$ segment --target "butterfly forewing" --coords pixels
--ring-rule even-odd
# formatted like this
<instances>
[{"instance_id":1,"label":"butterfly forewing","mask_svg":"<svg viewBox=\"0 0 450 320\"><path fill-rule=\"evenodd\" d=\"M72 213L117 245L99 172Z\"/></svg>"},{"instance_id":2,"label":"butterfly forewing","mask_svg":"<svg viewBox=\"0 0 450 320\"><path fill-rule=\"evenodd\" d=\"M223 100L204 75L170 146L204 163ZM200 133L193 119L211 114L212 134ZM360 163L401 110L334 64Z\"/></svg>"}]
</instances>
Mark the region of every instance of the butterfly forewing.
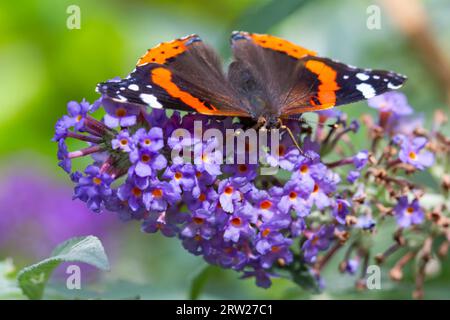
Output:
<instances>
[{"instance_id":1,"label":"butterfly forewing","mask_svg":"<svg viewBox=\"0 0 450 320\"><path fill-rule=\"evenodd\" d=\"M239 107L241 103L237 100L237 95L228 83L222 69L220 61L216 53L202 42L198 36L193 35L169 42L163 43L150 50L138 60L136 68L127 78L116 81L111 81L99 84L97 90L111 99L122 102L149 106L153 108L163 108L190 111L194 111L204 114L222 116L248 116L247 112Z\"/></svg>"},{"instance_id":2,"label":"butterfly forewing","mask_svg":"<svg viewBox=\"0 0 450 320\"><path fill-rule=\"evenodd\" d=\"M400 88L406 80L405 76L390 71L363 69L344 64L327 58L313 57L306 57L301 59L298 68L298 77L291 92L282 108L282 114L293 114L311 111L322 110L371 98L387 91ZM310 85L309 90L305 90L308 82ZM316 81L312 81L315 77Z\"/></svg>"}]
</instances>

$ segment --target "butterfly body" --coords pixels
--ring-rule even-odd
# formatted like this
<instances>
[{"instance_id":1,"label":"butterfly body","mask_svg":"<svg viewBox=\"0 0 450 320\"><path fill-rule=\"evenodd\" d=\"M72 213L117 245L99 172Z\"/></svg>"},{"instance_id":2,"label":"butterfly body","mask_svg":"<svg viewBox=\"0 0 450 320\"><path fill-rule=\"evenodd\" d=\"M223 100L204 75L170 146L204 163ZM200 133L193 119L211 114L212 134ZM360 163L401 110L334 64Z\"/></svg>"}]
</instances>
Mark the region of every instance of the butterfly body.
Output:
<instances>
[{"instance_id":1,"label":"butterfly body","mask_svg":"<svg viewBox=\"0 0 450 320\"><path fill-rule=\"evenodd\" d=\"M145 106L197 112L202 114L214 116L232 116L252 119L256 123L262 123L269 128L279 125L282 119L297 116L303 113L323 110L369 98L387 91L400 88L406 79L403 75L388 71L357 68L326 58L317 57L315 52L296 45L286 40L272 36L240 32L233 32L231 39L233 58L226 74L222 69L222 64L217 54L196 35L189 36L161 44L149 50L139 59L134 71L124 79L105 82L98 85L97 90L106 98L121 102Z\"/></svg>"}]
</instances>

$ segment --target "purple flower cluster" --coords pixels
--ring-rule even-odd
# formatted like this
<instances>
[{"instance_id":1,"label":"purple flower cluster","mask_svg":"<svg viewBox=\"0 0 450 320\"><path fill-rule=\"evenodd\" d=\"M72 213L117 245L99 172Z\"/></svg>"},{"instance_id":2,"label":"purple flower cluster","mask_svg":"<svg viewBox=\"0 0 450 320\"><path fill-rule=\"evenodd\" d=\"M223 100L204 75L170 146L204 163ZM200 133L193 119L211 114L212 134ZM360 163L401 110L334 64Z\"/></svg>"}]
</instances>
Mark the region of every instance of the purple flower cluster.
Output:
<instances>
[{"instance_id":1,"label":"purple flower cluster","mask_svg":"<svg viewBox=\"0 0 450 320\"><path fill-rule=\"evenodd\" d=\"M334 162L326 162L322 158L350 133L358 131L358 122L347 123L346 116L340 112L324 112L319 115L320 128L314 133L300 122L291 120L286 123L294 137L303 142L303 150L299 150L288 133L282 131L279 143L275 149L258 140L258 145L246 144L245 151L259 147L266 151L257 155L257 162L236 162L244 152L238 148L229 149L217 136L206 138L198 135L198 122L204 131L210 129L225 138L229 133L228 129L246 129L245 123L194 114L183 115L174 111L170 116L160 109L149 112L142 107L115 102L104 97L93 104L69 102L68 113L56 123L54 139L58 144L59 165L70 174L75 185L75 197L85 202L92 211L116 211L122 220L142 220L142 230L149 233L160 232L166 236L179 238L186 250L195 255L201 255L208 263L242 272L243 277L255 277L258 286L270 287L272 277L281 276L278 271L299 261L314 268L321 268L320 253L346 240L350 232L372 232L376 222L364 211L356 211L368 203L364 187L359 181L368 177L361 173L367 166L374 151L363 150L347 153ZM402 162L421 170L433 163L433 156L424 149L427 142L425 138L414 138L394 128L394 122L410 114L406 101L394 92L369 102L380 109L379 127L389 126L388 133L393 145L399 146L398 159L392 161L392 166ZM417 199L410 203L406 197L401 197L393 210L401 227L405 228L423 222L424 216ZM94 161L82 172L72 172L72 159L91 155ZM68 138L84 141L89 145L81 150L69 152L66 143ZM101 104L107 113L100 122L91 115ZM272 176L262 175L260 169L280 167L280 172ZM330 119L336 121L327 134L324 130L325 123ZM351 263L348 272L354 273L358 264Z\"/></svg>"}]
</instances>

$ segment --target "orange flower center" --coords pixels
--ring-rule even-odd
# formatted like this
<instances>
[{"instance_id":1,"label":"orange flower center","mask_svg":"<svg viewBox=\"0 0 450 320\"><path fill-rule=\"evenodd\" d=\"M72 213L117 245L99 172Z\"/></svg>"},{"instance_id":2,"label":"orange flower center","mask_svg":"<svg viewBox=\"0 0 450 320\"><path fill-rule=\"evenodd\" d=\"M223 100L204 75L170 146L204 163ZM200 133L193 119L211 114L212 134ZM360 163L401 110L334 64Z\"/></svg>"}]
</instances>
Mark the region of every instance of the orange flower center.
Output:
<instances>
[{"instance_id":1,"label":"orange flower center","mask_svg":"<svg viewBox=\"0 0 450 320\"><path fill-rule=\"evenodd\" d=\"M228 186L224 189L224 193L228 195L231 195L233 192L233 187L229 186Z\"/></svg>"},{"instance_id":2,"label":"orange flower center","mask_svg":"<svg viewBox=\"0 0 450 320\"><path fill-rule=\"evenodd\" d=\"M308 173L309 169L307 165L305 164L300 167L300 171L303 175L304 174Z\"/></svg>"},{"instance_id":3,"label":"orange flower center","mask_svg":"<svg viewBox=\"0 0 450 320\"><path fill-rule=\"evenodd\" d=\"M199 197L199 200L203 202L204 201L206 200L206 195L203 193L201 193Z\"/></svg>"},{"instance_id":4,"label":"orange flower center","mask_svg":"<svg viewBox=\"0 0 450 320\"><path fill-rule=\"evenodd\" d=\"M95 177L93 178L92 179L92 180L94 184L99 185L103 182L102 181L100 178L96 177Z\"/></svg>"},{"instance_id":5,"label":"orange flower center","mask_svg":"<svg viewBox=\"0 0 450 320\"><path fill-rule=\"evenodd\" d=\"M319 191L319 187L316 183L314 186L313 193L317 193Z\"/></svg>"},{"instance_id":6,"label":"orange flower center","mask_svg":"<svg viewBox=\"0 0 450 320\"><path fill-rule=\"evenodd\" d=\"M196 172L196 177L199 178L203 175L202 174L201 172Z\"/></svg>"},{"instance_id":7,"label":"orange flower center","mask_svg":"<svg viewBox=\"0 0 450 320\"><path fill-rule=\"evenodd\" d=\"M162 197L163 193L162 189L156 188L158 189L154 189L152 192L152 195L155 197L159 198Z\"/></svg>"},{"instance_id":8,"label":"orange flower center","mask_svg":"<svg viewBox=\"0 0 450 320\"><path fill-rule=\"evenodd\" d=\"M272 206L272 202L268 200L265 200L260 203L260 208L264 210L270 209Z\"/></svg>"},{"instance_id":9,"label":"orange flower center","mask_svg":"<svg viewBox=\"0 0 450 320\"><path fill-rule=\"evenodd\" d=\"M151 158L150 155L146 154L143 154L141 158L141 161L145 163L149 162Z\"/></svg>"},{"instance_id":10,"label":"orange flower center","mask_svg":"<svg viewBox=\"0 0 450 320\"><path fill-rule=\"evenodd\" d=\"M412 150L409 154L409 158L413 160L415 160L417 156L418 155L414 152Z\"/></svg>"},{"instance_id":11,"label":"orange flower center","mask_svg":"<svg viewBox=\"0 0 450 320\"><path fill-rule=\"evenodd\" d=\"M314 236L313 240L312 238L312 243L313 245L317 244L318 240L319 242L319 237L318 236Z\"/></svg>"},{"instance_id":12,"label":"orange flower center","mask_svg":"<svg viewBox=\"0 0 450 320\"><path fill-rule=\"evenodd\" d=\"M174 176L176 180L180 180L183 176L181 172L176 172Z\"/></svg>"},{"instance_id":13,"label":"orange flower center","mask_svg":"<svg viewBox=\"0 0 450 320\"><path fill-rule=\"evenodd\" d=\"M240 227L242 224L242 220L238 217L234 217L236 218L231 219L231 221L230 221L232 225L236 227Z\"/></svg>"},{"instance_id":14,"label":"orange flower center","mask_svg":"<svg viewBox=\"0 0 450 320\"><path fill-rule=\"evenodd\" d=\"M297 193L293 191L292 190L289 194L289 198L292 200L295 200L297 197Z\"/></svg>"},{"instance_id":15,"label":"orange flower center","mask_svg":"<svg viewBox=\"0 0 450 320\"><path fill-rule=\"evenodd\" d=\"M238 166L239 173L240 172L242 173L247 172L248 168L245 164L242 164Z\"/></svg>"},{"instance_id":16,"label":"orange flower center","mask_svg":"<svg viewBox=\"0 0 450 320\"><path fill-rule=\"evenodd\" d=\"M272 246L271 249L272 252L275 253L279 252L280 251L280 247L278 246Z\"/></svg>"},{"instance_id":17,"label":"orange flower center","mask_svg":"<svg viewBox=\"0 0 450 320\"><path fill-rule=\"evenodd\" d=\"M147 146L151 144L151 140L147 138L147 139L144 140L144 145L148 145Z\"/></svg>"},{"instance_id":18,"label":"orange flower center","mask_svg":"<svg viewBox=\"0 0 450 320\"><path fill-rule=\"evenodd\" d=\"M82 119L83 118L82 115L78 115L76 118L76 122L80 122Z\"/></svg>"},{"instance_id":19,"label":"orange flower center","mask_svg":"<svg viewBox=\"0 0 450 320\"><path fill-rule=\"evenodd\" d=\"M115 113L117 117L120 117L118 118L126 116L127 113L125 108L118 108Z\"/></svg>"},{"instance_id":20,"label":"orange flower center","mask_svg":"<svg viewBox=\"0 0 450 320\"><path fill-rule=\"evenodd\" d=\"M262 235L263 237L267 237L269 235L270 231L270 230L271 229L267 228L262 231Z\"/></svg>"},{"instance_id":21,"label":"orange flower center","mask_svg":"<svg viewBox=\"0 0 450 320\"><path fill-rule=\"evenodd\" d=\"M139 188L135 187L132 189L132 194L136 197L140 197L142 193L142 192Z\"/></svg>"},{"instance_id":22,"label":"orange flower center","mask_svg":"<svg viewBox=\"0 0 450 320\"><path fill-rule=\"evenodd\" d=\"M414 208L412 207L408 207L406 210L409 215L413 214L414 210Z\"/></svg>"},{"instance_id":23,"label":"orange flower center","mask_svg":"<svg viewBox=\"0 0 450 320\"><path fill-rule=\"evenodd\" d=\"M121 139L120 142L120 144L124 146L128 144L128 140L126 139Z\"/></svg>"},{"instance_id":24,"label":"orange flower center","mask_svg":"<svg viewBox=\"0 0 450 320\"><path fill-rule=\"evenodd\" d=\"M193 219L194 223L200 225L204 223L204 219L200 217L194 217Z\"/></svg>"}]
</instances>

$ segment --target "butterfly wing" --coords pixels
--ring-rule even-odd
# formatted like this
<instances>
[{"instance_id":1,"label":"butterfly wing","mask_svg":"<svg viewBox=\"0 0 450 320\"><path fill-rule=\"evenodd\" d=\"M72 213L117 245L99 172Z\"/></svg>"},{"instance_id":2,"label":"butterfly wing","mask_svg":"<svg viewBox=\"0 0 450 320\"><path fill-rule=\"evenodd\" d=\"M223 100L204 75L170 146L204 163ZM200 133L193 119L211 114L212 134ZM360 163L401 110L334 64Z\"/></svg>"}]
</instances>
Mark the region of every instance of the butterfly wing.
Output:
<instances>
[{"instance_id":1,"label":"butterfly wing","mask_svg":"<svg viewBox=\"0 0 450 320\"><path fill-rule=\"evenodd\" d=\"M390 71L365 69L359 68L341 63L327 58L315 57L305 57L300 59L296 69L297 78L291 86L291 88L281 109L282 115L288 115L297 114L305 112L322 110L363 100L368 99L391 90L399 89L403 85L406 80L405 76Z\"/></svg>"},{"instance_id":2,"label":"butterfly wing","mask_svg":"<svg viewBox=\"0 0 450 320\"><path fill-rule=\"evenodd\" d=\"M215 52L203 43L197 35L193 35L163 43L149 50L138 61L135 69L126 79L114 80L98 84L97 91L109 98L121 102L149 106L153 108L165 108L188 111L194 111L204 114L222 116L248 116L248 112L238 100L236 95L228 84L222 70L220 61Z\"/></svg>"},{"instance_id":3,"label":"butterfly wing","mask_svg":"<svg viewBox=\"0 0 450 320\"><path fill-rule=\"evenodd\" d=\"M298 114L305 112L322 110L370 98L388 91L400 88L407 77L389 71L362 69L351 66L326 58L317 57L315 52L279 38L268 35L262 35L243 32L235 32L232 36L232 46L237 66L235 71L230 67L231 82L245 88L236 79L247 78L242 74L249 73L259 91L258 95L262 95L272 109L271 113L281 117Z\"/></svg>"}]
</instances>

